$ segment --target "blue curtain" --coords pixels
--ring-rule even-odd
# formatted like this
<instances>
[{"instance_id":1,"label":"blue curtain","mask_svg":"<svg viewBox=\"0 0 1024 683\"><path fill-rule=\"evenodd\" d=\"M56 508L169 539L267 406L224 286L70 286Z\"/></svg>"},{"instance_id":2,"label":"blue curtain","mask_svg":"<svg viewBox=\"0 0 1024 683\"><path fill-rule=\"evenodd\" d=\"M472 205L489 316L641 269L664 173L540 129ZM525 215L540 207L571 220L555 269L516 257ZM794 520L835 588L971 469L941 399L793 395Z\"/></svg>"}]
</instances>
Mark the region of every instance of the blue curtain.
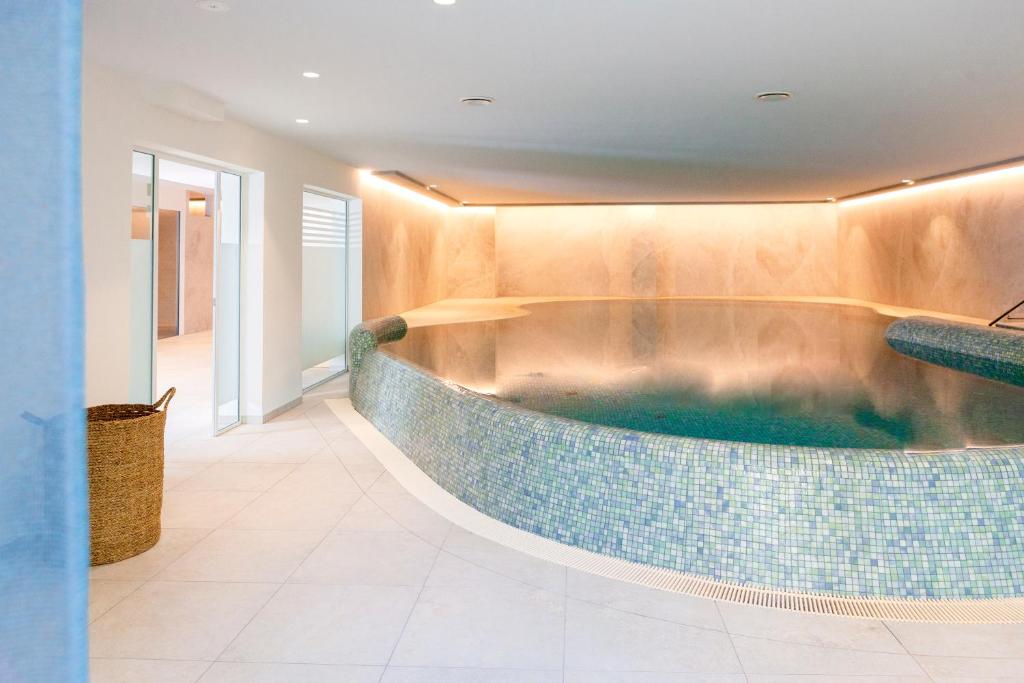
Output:
<instances>
[{"instance_id":1,"label":"blue curtain","mask_svg":"<svg viewBox=\"0 0 1024 683\"><path fill-rule=\"evenodd\" d=\"M0 0L0 319L0 682L84 682L87 677L86 625L88 549L83 400L83 315L79 173L81 13L80 0Z\"/></svg>"}]
</instances>

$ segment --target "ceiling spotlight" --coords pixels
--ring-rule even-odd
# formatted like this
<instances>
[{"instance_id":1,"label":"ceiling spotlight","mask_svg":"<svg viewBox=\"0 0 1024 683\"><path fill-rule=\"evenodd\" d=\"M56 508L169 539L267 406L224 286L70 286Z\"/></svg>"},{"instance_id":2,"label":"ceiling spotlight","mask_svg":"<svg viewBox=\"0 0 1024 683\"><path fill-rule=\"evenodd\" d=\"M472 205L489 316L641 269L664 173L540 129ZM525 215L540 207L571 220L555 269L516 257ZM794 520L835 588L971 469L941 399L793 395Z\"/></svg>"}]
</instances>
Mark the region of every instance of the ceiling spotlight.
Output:
<instances>
[{"instance_id":1,"label":"ceiling spotlight","mask_svg":"<svg viewBox=\"0 0 1024 683\"><path fill-rule=\"evenodd\" d=\"M486 106L494 103L494 98L485 96L470 96L461 98L460 101L463 105L470 106Z\"/></svg>"},{"instance_id":2,"label":"ceiling spotlight","mask_svg":"<svg viewBox=\"0 0 1024 683\"><path fill-rule=\"evenodd\" d=\"M426 187L431 190L436 190L438 187L438 185L436 184L428 184Z\"/></svg>"},{"instance_id":3,"label":"ceiling spotlight","mask_svg":"<svg viewBox=\"0 0 1024 683\"><path fill-rule=\"evenodd\" d=\"M915 181L912 179L901 179L901 184L909 186L915 184Z\"/></svg>"},{"instance_id":4,"label":"ceiling spotlight","mask_svg":"<svg viewBox=\"0 0 1024 683\"><path fill-rule=\"evenodd\" d=\"M220 0L196 0L195 6L200 9L212 12L221 13L227 12L230 8L227 2Z\"/></svg>"},{"instance_id":5,"label":"ceiling spotlight","mask_svg":"<svg viewBox=\"0 0 1024 683\"><path fill-rule=\"evenodd\" d=\"M316 79L320 78L320 74L317 72L310 71L306 71L301 74L304 78L311 79Z\"/></svg>"},{"instance_id":6,"label":"ceiling spotlight","mask_svg":"<svg viewBox=\"0 0 1024 683\"><path fill-rule=\"evenodd\" d=\"M308 124L310 121L308 119L302 118L298 118L294 121L298 124Z\"/></svg>"},{"instance_id":7,"label":"ceiling spotlight","mask_svg":"<svg viewBox=\"0 0 1024 683\"><path fill-rule=\"evenodd\" d=\"M446 6L454 5L456 2L456 0L434 0L435 4Z\"/></svg>"},{"instance_id":8,"label":"ceiling spotlight","mask_svg":"<svg viewBox=\"0 0 1024 683\"><path fill-rule=\"evenodd\" d=\"M826 200L826 202L830 202L831 203L836 202L836 198L834 197L827 197Z\"/></svg>"},{"instance_id":9,"label":"ceiling spotlight","mask_svg":"<svg viewBox=\"0 0 1024 683\"><path fill-rule=\"evenodd\" d=\"M792 98L792 94L790 92L782 91L769 91L756 94L756 100L764 102L775 102L788 100Z\"/></svg>"}]
</instances>

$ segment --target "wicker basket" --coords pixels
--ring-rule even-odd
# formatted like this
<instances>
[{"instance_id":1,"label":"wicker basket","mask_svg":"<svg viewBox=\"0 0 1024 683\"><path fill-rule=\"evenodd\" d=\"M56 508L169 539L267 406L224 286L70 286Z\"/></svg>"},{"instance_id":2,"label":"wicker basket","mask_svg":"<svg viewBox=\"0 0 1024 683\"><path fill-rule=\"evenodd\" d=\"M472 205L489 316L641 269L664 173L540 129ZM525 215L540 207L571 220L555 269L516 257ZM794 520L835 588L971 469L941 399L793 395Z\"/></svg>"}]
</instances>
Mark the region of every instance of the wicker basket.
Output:
<instances>
[{"instance_id":1,"label":"wicker basket","mask_svg":"<svg viewBox=\"0 0 1024 683\"><path fill-rule=\"evenodd\" d=\"M91 565L107 564L132 557L152 547L160 538L160 519L163 486L164 434L167 407L176 390L172 387L154 404L114 404L89 407L87 418L88 472L91 554Z\"/></svg>"}]
</instances>

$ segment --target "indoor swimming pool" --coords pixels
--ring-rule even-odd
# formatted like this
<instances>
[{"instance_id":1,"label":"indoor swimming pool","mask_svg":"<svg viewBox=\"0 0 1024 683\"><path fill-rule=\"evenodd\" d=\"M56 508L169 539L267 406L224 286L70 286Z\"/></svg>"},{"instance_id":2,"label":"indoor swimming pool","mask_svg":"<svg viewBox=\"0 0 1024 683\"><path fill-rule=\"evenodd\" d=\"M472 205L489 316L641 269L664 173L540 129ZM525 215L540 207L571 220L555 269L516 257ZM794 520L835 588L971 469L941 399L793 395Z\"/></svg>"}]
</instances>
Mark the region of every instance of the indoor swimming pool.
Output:
<instances>
[{"instance_id":1,"label":"indoor swimming pool","mask_svg":"<svg viewBox=\"0 0 1024 683\"><path fill-rule=\"evenodd\" d=\"M745 301L601 300L533 304L527 316L501 320L414 328L401 340L384 348L385 352L468 389L532 410L590 423L644 432L721 440L801 446L902 449L920 451L990 445L1024 444L1024 389L932 365L902 355L889 347L883 334L893 319L868 308L844 305Z\"/></svg>"},{"instance_id":2,"label":"indoor swimming pool","mask_svg":"<svg viewBox=\"0 0 1024 683\"><path fill-rule=\"evenodd\" d=\"M399 316L366 322L352 335L352 405L439 486L465 504L519 530L602 555L732 585L795 593L863 598L942 599L1005 598L1024 593L1024 425L1024 389L912 359L889 348L883 335L892 319L860 305L776 301L635 299L548 302L523 306L518 317L410 328Z\"/></svg>"}]
</instances>

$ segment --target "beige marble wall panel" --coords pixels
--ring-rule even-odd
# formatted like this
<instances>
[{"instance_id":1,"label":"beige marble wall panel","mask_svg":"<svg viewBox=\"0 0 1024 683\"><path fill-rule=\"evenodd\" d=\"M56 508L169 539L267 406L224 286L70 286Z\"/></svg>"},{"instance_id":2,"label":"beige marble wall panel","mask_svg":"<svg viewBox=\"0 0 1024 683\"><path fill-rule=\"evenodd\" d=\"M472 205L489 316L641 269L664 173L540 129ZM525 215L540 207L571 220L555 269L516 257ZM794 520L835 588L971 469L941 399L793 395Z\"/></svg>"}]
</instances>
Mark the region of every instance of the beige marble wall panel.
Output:
<instances>
[{"instance_id":1,"label":"beige marble wall panel","mask_svg":"<svg viewBox=\"0 0 1024 683\"><path fill-rule=\"evenodd\" d=\"M184 254L184 279L183 298L184 316L182 334L212 330L213 283L214 235L214 217L186 212L183 214L185 227ZM213 197L212 193L206 195L207 205L212 207Z\"/></svg>"},{"instance_id":2,"label":"beige marble wall panel","mask_svg":"<svg viewBox=\"0 0 1024 683\"><path fill-rule=\"evenodd\" d=\"M483 298L496 296L494 215L494 209L457 209L448 212L444 238L446 257L446 297L451 298Z\"/></svg>"},{"instance_id":3,"label":"beige marble wall panel","mask_svg":"<svg viewBox=\"0 0 1024 683\"><path fill-rule=\"evenodd\" d=\"M494 211L478 209L453 209L409 195L406 191L394 188L379 180L364 178L360 190L363 201L363 277L363 314L366 319L395 314L449 297L495 297L494 256Z\"/></svg>"},{"instance_id":4,"label":"beige marble wall panel","mask_svg":"<svg viewBox=\"0 0 1024 683\"><path fill-rule=\"evenodd\" d=\"M381 181L369 180L361 184L361 196L363 200L363 317L368 319L395 314L442 299L446 291L444 235L447 211L445 207L416 200L386 186Z\"/></svg>"},{"instance_id":5,"label":"beige marble wall panel","mask_svg":"<svg viewBox=\"0 0 1024 683\"><path fill-rule=\"evenodd\" d=\"M724 295L834 295L838 292L835 208L829 205L731 205L727 206L606 206L498 208L495 223L497 287L498 296L586 295L619 296Z\"/></svg>"},{"instance_id":6,"label":"beige marble wall panel","mask_svg":"<svg viewBox=\"0 0 1024 683\"><path fill-rule=\"evenodd\" d=\"M180 267L179 258L179 211L160 209L159 214L159 238L157 286L157 297L158 338L162 338L178 334L179 314L178 304Z\"/></svg>"},{"instance_id":7,"label":"beige marble wall panel","mask_svg":"<svg viewBox=\"0 0 1024 683\"><path fill-rule=\"evenodd\" d=\"M892 195L872 202L839 205L839 272L840 294L895 305L920 308L990 319L1024 297L1024 175L1016 174Z\"/></svg>"}]
</instances>

